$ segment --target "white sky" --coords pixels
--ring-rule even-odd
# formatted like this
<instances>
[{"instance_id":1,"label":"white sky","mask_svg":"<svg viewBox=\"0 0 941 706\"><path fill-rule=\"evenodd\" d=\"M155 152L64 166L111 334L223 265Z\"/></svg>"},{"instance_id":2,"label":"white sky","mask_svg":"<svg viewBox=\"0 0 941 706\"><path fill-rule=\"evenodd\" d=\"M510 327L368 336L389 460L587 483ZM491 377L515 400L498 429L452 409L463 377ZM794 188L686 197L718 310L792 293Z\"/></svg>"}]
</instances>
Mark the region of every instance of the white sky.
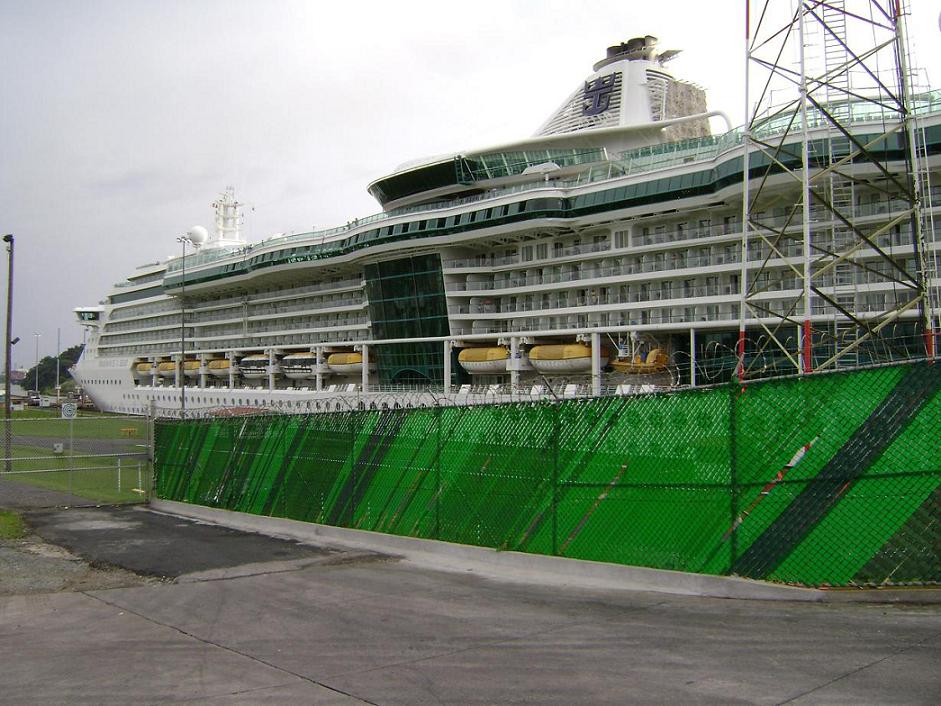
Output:
<instances>
[{"instance_id":1,"label":"white sky","mask_svg":"<svg viewBox=\"0 0 941 706\"><path fill-rule=\"evenodd\" d=\"M684 50L670 66L676 75L706 87L710 108L725 110L736 124L743 122L744 0L663 0L653 3L618 0L479 0L473 3L406 0L395 2L284 0L0 0L0 231L16 234L14 335L24 339L15 349L14 363L28 367L35 361L34 332L40 333L40 355L55 355L56 327L61 328L62 349L83 339L71 308L96 303L136 266L177 253L176 237L195 224L211 225L210 203L227 184L235 185L238 198L253 205L243 232L250 241L275 233L338 225L380 210L364 189L370 181L417 157L495 144L529 136L589 73L607 46L647 33L660 37L662 49ZM941 86L941 54L938 50L940 0L911 0L916 62ZM6 260L0 266L0 298L6 287Z\"/></svg>"}]
</instances>

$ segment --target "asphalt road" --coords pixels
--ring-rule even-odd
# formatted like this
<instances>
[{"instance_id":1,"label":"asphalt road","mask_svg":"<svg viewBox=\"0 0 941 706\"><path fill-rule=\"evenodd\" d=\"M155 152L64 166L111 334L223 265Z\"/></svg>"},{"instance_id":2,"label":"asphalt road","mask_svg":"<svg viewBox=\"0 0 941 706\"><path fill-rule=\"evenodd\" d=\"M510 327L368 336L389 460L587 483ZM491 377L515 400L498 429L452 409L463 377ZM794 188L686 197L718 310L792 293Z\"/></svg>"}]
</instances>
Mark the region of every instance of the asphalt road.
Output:
<instances>
[{"instance_id":1,"label":"asphalt road","mask_svg":"<svg viewBox=\"0 0 941 706\"><path fill-rule=\"evenodd\" d=\"M88 499L73 495L68 493L44 488L0 477L0 509L23 509L53 507L65 507L87 505L92 502Z\"/></svg>"},{"instance_id":2,"label":"asphalt road","mask_svg":"<svg viewBox=\"0 0 941 706\"><path fill-rule=\"evenodd\" d=\"M37 532L91 561L128 563L175 579L132 587L0 598L0 703L143 703L468 704L937 704L941 690L941 606L924 606L733 601L651 593L545 586L486 578L471 572L423 568L372 552L306 546L125 508L47 512L28 517Z\"/></svg>"},{"instance_id":3,"label":"asphalt road","mask_svg":"<svg viewBox=\"0 0 941 706\"><path fill-rule=\"evenodd\" d=\"M142 575L173 578L188 574L251 564L329 556L337 551L265 536L146 511L136 506L103 508L78 508L69 511L44 510L28 513L27 520L30 528L45 541L65 548L75 554L96 563L122 567Z\"/></svg>"}]
</instances>

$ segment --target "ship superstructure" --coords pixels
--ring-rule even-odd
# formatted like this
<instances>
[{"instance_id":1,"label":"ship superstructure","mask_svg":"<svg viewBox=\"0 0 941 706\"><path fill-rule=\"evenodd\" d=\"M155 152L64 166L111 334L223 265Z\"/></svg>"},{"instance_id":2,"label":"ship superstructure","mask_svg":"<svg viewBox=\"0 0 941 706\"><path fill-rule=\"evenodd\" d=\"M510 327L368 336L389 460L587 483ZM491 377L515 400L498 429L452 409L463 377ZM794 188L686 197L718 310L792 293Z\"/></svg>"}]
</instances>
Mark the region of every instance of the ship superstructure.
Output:
<instances>
[{"instance_id":1,"label":"ship superstructure","mask_svg":"<svg viewBox=\"0 0 941 706\"><path fill-rule=\"evenodd\" d=\"M75 310L91 335L73 375L101 409L130 413L254 405L292 411L317 409L343 395L361 404L392 403L397 399L428 402L604 394L724 381L734 372L741 312L743 272L765 278L755 299L768 314L743 321L749 339L755 344L782 316L798 281L794 271L802 256L800 238L784 238L777 247L755 242L742 266L743 158L741 130L712 135L708 126L723 115L707 111L703 89L675 78L666 66L676 52L662 52L649 35L614 46L530 139L410 164L368 185L384 212L324 231L282 235L248 245L239 236L240 208L230 188L214 204L216 232L193 228L181 245L186 255L142 267L112 290L102 305ZM872 268L821 276L812 318L824 328L841 313L831 303L838 300L860 322L908 293L885 279L885 257L913 258L912 226L902 217L906 207L885 173L862 164L854 175L853 220L872 234ZM762 180L761 223L786 235L802 226L792 218L800 187L767 164L751 178ZM925 173L935 177L941 169L941 92L919 94L914 101ZM922 340L915 311L895 319L893 339L904 349ZM815 236L823 243L846 225L811 207ZM853 133L863 137L887 117L869 110L847 120ZM907 168L905 144L885 145L885 164L902 174ZM924 211L930 224L941 192L928 178L924 185ZM806 138L824 145L833 132L815 127L810 114ZM926 261L937 262L940 237L931 227ZM778 115L762 127L767 140L782 132ZM940 285L936 268L924 275L936 301ZM861 348L856 353L877 360L885 351ZM858 263L869 258L865 247L853 254Z\"/></svg>"}]
</instances>

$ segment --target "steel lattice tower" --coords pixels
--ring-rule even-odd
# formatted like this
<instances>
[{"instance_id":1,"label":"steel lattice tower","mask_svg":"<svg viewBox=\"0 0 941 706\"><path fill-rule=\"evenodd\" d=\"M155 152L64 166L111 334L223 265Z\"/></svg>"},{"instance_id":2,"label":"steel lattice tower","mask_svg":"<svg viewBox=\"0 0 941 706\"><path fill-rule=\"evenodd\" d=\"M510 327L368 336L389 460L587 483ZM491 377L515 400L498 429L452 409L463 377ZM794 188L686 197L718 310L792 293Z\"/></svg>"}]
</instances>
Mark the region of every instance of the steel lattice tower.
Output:
<instances>
[{"instance_id":1,"label":"steel lattice tower","mask_svg":"<svg viewBox=\"0 0 941 706\"><path fill-rule=\"evenodd\" d=\"M738 354L740 378L761 376L773 359L775 372L809 372L841 366L934 355L934 307L923 202L927 191L927 165L917 124L919 98L908 61L904 3L900 0L801 0L796 3L747 0L747 121L744 138L744 175L741 315ZM778 14L790 4L789 15Z\"/></svg>"}]
</instances>

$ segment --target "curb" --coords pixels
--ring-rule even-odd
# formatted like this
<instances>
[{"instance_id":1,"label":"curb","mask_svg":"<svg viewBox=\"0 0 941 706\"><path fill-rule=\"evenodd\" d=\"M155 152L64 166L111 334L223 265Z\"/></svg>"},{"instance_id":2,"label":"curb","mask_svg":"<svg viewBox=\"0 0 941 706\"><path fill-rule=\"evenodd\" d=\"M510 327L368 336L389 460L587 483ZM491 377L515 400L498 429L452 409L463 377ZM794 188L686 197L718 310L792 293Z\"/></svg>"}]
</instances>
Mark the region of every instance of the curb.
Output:
<instances>
[{"instance_id":1,"label":"curb","mask_svg":"<svg viewBox=\"0 0 941 706\"><path fill-rule=\"evenodd\" d=\"M476 574L511 582L611 590L647 591L716 598L818 602L832 600L833 592L818 589L778 585L736 577L715 576L507 551L337 527L212 508L180 502L153 499L149 506L150 510L247 531L347 549L364 549L397 555L409 563L423 568ZM841 591L839 600L847 600ZM893 599L879 598L878 603Z\"/></svg>"},{"instance_id":2,"label":"curb","mask_svg":"<svg viewBox=\"0 0 941 706\"><path fill-rule=\"evenodd\" d=\"M358 549L395 555L411 564L422 568L474 574L509 582L609 590L645 591L713 598L838 603L908 604L941 604L941 587L811 588L777 584L732 576L716 576L509 551L332 526L281 518L275 518L172 501L153 499L148 506L151 510L246 531L349 550Z\"/></svg>"}]
</instances>

